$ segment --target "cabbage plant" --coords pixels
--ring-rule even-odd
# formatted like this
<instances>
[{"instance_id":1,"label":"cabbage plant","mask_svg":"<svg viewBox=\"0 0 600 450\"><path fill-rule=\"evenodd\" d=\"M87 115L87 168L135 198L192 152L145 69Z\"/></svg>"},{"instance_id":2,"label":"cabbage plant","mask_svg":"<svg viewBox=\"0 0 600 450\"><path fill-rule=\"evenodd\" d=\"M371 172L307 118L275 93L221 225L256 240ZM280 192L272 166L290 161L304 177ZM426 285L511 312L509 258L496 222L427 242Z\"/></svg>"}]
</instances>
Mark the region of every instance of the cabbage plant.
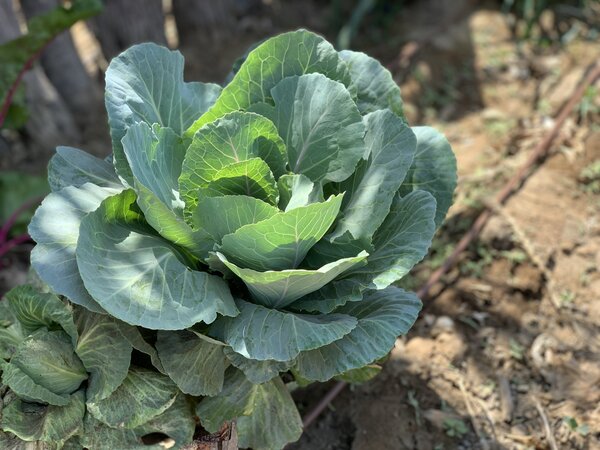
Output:
<instances>
[{"instance_id":1,"label":"cabbage plant","mask_svg":"<svg viewBox=\"0 0 600 450\"><path fill-rule=\"evenodd\" d=\"M416 295L393 285L424 257L451 203L456 181L455 159L446 138L430 127L409 127L403 113L400 91L387 70L376 60L360 52L336 51L326 40L310 32L301 30L272 37L248 53L226 86L184 81L182 55L150 43L133 46L112 61L106 73L106 103L112 141L112 156L103 161L75 148L59 147L48 168L51 193L37 210L28 230L37 243L32 255L32 267L53 292L69 299L76 311L116 324L135 356L116 363L103 361L89 368L80 354L72 369L89 383L84 397L73 383L54 386L50 375L33 380L57 395L79 397L92 424L73 433L80 444L93 449L88 433L110 437L111 448L133 448L148 424L191 420L190 405L204 430L215 433L225 421L236 420L241 448L278 449L301 436L301 420L284 380L305 383L339 378L362 381L373 374L373 364L388 354L397 336L407 333L422 306ZM127 355L110 340L114 333L104 332L95 343L112 355ZM22 402L47 401L4 382ZM119 370L118 383L94 382L97 371L111 375ZM3 419L3 429L23 439L33 436L19 433ZM177 445L185 445L190 435L176 436ZM63 329L61 337L66 351L68 330ZM5 379L15 357L3 366ZM78 342L71 336L76 356ZM169 420L158 419L169 412Z\"/></svg>"},{"instance_id":2,"label":"cabbage plant","mask_svg":"<svg viewBox=\"0 0 600 450\"><path fill-rule=\"evenodd\" d=\"M103 314L97 314L62 300L57 296L27 285L14 288L0 304L0 369L2 373L2 386L0 448L14 450L37 448L42 449L129 449L144 448L142 437L157 433L171 436L179 446L192 440L196 424L192 414L192 404L168 376L157 370L131 364L132 351L144 352L151 356L157 367L164 372L155 350L146 343L137 329Z\"/></svg>"}]
</instances>

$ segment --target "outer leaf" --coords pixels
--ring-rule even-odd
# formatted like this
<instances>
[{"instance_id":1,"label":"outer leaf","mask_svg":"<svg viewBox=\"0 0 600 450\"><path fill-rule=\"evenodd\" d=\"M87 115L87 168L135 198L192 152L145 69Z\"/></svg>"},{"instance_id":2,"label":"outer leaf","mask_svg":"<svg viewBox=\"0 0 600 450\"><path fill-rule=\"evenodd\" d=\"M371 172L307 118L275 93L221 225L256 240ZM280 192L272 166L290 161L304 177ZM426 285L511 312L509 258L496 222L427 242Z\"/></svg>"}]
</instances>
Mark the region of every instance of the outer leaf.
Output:
<instances>
[{"instance_id":1,"label":"outer leaf","mask_svg":"<svg viewBox=\"0 0 600 450\"><path fill-rule=\"evenodd\" d=\"M435 219L436 227L441 225L452 202L453 193L457 183L456 166L456 159L448 142L444 136L435 129L428 127L413 127L412 129L417 138L417 148L413 163L400 190L402 196L414 190L423 190L429 192L435 197L437 204Z\"/></svg>"},{"instance_id":2,"label":"outer leaf","mask_svg":"<svg viewBox=\"0 0 600 450\"><path fill-rule=\"evenodd\" d=\"M204 257L214 244L206 234L200 231L193 231L183 219L183 211L185 204L180 198L178 190L178 181L186 148L181 138L168 128L161 128L157 123L151 128L145 123L141 122L129 127L122 141L123 149L132 172L133 185L138 197L137 202L149 224L163 237L173 243L183 247L200 258Z\"/></svg>"},{"instance_id":3,"label":"outer leaf","mask_svg":"<svg viewBox=\"0 0 600 450\"><path fill-rule=\"evenodd\" d=\"M335 377L336 379L352 383L358 384L363 383L372 379L381 373L382 369L382 366L375 364L371 364L360 368L351 370L343 373Z\"/></svg>"},{"instance_id":4,"label":"outer leaf","mask_svg":"<svg viewBox=\"0 0 600 450\"><path fill-rule=\"evenodd\" d=\"M51 158L48 168L48 181L52 191L58 191L68 186L80 187L87 183L91 183L101 187L105 187L115 189L122 189L121 182L116 174L113 166L110 162L96 157L84 151L70 147L59 146L56 150L56 154Z\"/></svg>"},{"instance_id":5,"label":"outer leaf","mask_svg":"<svg viewBox=\"0 0 600 450\"><path fill-rule=\"evenodd\" d=\"M0 360L0 367L2 370L2 384L10 387L11 391L24 400L33 402L48 403L52 405L63 406L69 403L70 396L67 394L56 394L45 387L36 383L24 372L15 365Z\"/></svg>"},{"instance_id":6,"label":"outer leaf","mask_svg":"<svg viewBox=\"0 0 600 450\"><path fill-rule=\"evenodd\" d=\"M301 174L285 174L277 180L280 195L279 206L281 210L289 211L298 207L305 206L309 204L324 201L322 187L320 184L315 185L309 178Z\"/></svg>"},{"instance_id":7,"label":"outer leaf","mask_svg":"<svg viewBox=\"0 0 600 450\"><path fill-rule=\"evenodd\" d=\"M71 340L63 331L48 331L44 329L40 329L23 341L11 359L10 364L15 366L37 384L46 388L58 395L69 394L77 390L81 384L88 376L83 365L73 351Z\"/></svg>"},{"instance_id":8,"label":"outer leaf","mask_svg":"<svg viewBox=\"0 0 600 450\"><path fill-rule=\"evenodd\" d=\"M222 237L228 234L233 233L239 228L245 225L256 223L269 218L278 213L278 209L261 200L251 197L240 195L234 196L210 197L201 198L191 220L196 227L206 230L217 243L221 243Z\"/></svg>"},{"instance_id":9,"label":"outer leaf","mask_svg":"<svg viewBox=\"0 0 600 450\"><path fill-rule=\"evenodd\" d=\"M316 72L321 73L333 80L337 80L348 86L350 79L347 68L331 44L321 37L305 30L300 30L293 32L285 33L269 39L250 52L233 79L224 89L214 106L190 127L186 134L190 136L204 125L232 111L247 109L252 104L270 101L271 89L279 82L286 77Z\"/></svg>"},{"instance_id":10,"label":"outer leaf","mask_svg":"<svg viewBox=\"0 0 600 450\"><path fill-rule=\"evenodd\" d=\"M256 105L253 109L274 121L287 147L290 167L293 173L302 173L315 182L328 181L342 181L352 174L357 163L365 151L363 140L365 129L361 116L350 94L343 84L332 80L321 74L310 74L285 78L270 90L275 103L274 107L264 103Z\"/></svg>"},{"instance_id":11,"label":"outer leaf","mask_svg":"<svg viewBox=\"0 0 600 450\"><path fill-rule=\"evenodd\" d=\"M320 347L339 339L350 332L356 324L356 319L344 314L312 315L294 314L267 308L240 300L235 300L241 314L235 318L220 318L210 329L210 335L225 342L231 346L234 351L249 359L262 360L289 361L296 357L299 352Z\"/></svg>"},{"instance_id":12,"label":"outer leaf","mask_svg":"<svg viewBox=\"0 0 600 450\"><path fill-rule=\"evenodd\" d=\"M388 214L394 197L401 185L412 162L416 147L416 139L412 130L388 109L371 113L364 117L367 132L365 138L365 142L367 149L365 156L366 160L362 160L353 176L342 184L342 190L346 191L345 198L349 201L343 206L342 215L331 238L339 237L349 231L355 239L369 242Z\"/></svg>"},{"instance_id":13,"label":"outer leaf","mask_svg":"<svg viewBox=\"0 0 600 450\"><path fill-rule=\"evenodd\" d=\"M225 315L235 315L237 311L227 285L218 277L190 269L179 260L180 256L168 243L157 237L132 231L136 229L143 231L145 225L141 216L134 206L135 196L131 190L105 200L98 209L83 219L77 250L77 259L80 272L87 289L102 306L115 317L128 323L152 329L182 329L201 321L208 323L214 321L218 313Z\"/></svg>"},{"instance_id":14,"label":"outer leaf","mask_svg":"<svg viewBox=\"0 0 600 450\"><path fill-rule=\"evenodd\" d=\"M43 281L32 267L30 267L27 273L26 280L27 284L32 286L40 292L45 293L51 293L52 291L50 287Z\"/></svg>"},{"instance_id":15,"label":"outer leaf","mask_svg":"<svg viewBox=\"0 0 600 450\"><path fill-rule=\"evenodd\" d=\"M166 435L175 441L175 448L182 448L192 442L196 426L192 412L192 408L184 395L178 395L172 406L163 413L135 429L136 435L143 436L158 432ZM160 446L161 449L165 447Z\"/></svg>"},{"instance_id":16,"label":"outer leaf","mask_svg":"<svg viewBox=\"0 0 600 450\"><path fill-rule=\"evenodd\" d=\"M228 345L220 340L211 337L206 334L206 327L200 326L194 326L188 330L195 334L199 338L211 344L223 347L224 348L228 347Z\"/></svg>"},{"instance_id":17,"label":"outer leaf","mask_svg":"<svg viewBox=\"0 0 600 450\"><path fill-rule=\"evenodd\" d=\"M94 402L104 399L114 392L127 376L131 357L132 347L126 339L120 334L120 326L111 318L104 315L97 315L81 309L75 311L75 318L80 337L75 348L75 352L82 362L90 376L86 394L88 402Z\"/></svg>"},{"instance_id":18,"label":"outer leaf","mask_svg":"<svg viewBox=\"0 0 600 450\"><path fill-rule=\"evenodd\" d=\"M186 154L179 183L182 197L187 205L191 207L195 204L198 189L206 185L214 179L218 171L230 165L259 157L265 161L275 175L279 176L284 173L287 159L285 146L274 124L266 118L256 114L245 112L233 112L202 128L195 134Z\"/></svg>"},{"instance_id":19,"label":"outer leaf","mask_svg":"<svg viewBox=\"0 0 600 450\"><path fill-rule=\"evenodd\" d=\"M268 165L261 158L254 158L225 166L214 174L214 179L201 189L201 196L242 195L258 198L266 202L273 204L277 204L279 198L279 194L274 177Z\"/></svg>"},{"instance_id":20,"label":"outer leaf","mask_svg":"<svg viewBox=\"0 0 600 450\"><path fill-rule=\"evenodd\" d=\"M98 402L87 402L88 411L97 419L109 426L115 428L135 428L166 411L175 401L177 394L177 388L168 377L146 369L138 368L131 368L123 383L107 398Z\"/></svg>"},{"instance_id":21,"label":"outer leaf","mask_svg":"<svg viewBox=\"0 0 600 450\"><path fill-rule=\"evenodd\" d=\"M73 302L95 312L102 313L103 309L94 301L85 288L77 267L75 255L81 220L86 214L96 209L104 199L119 192L113 189L100 187L87 183L79 187L68 187L47 196L37 210L29 226L29 234L38 243L31 253L31 264L42 280L48 284L56 294L64 295Z\"/></svg>"},{"instance_id":22,"label":"outer leaf","mask_svg":"<svg viewBox=\"0 0 600 450\"><path fill-rule=\"evenodd\" d=\"M213 344L199 338L193 333L188 331L172 332L165 332L159 331L156 346L159 356L165 369L170 377L182 392L196 396L213 396L218 394L222 389L225 370L225 357L223 353L223 346Z\"/></svg>"},{"instance_id":23,"label":"outer leaf","mask_svg":"<svg viewBox=\"0 0 600 450\"><path fill-rule=\"evenodd\" d=\"M421 308L421 303L414 293L410 293L395 287L389 287L384 290L367 292L363 301L355 303L349 303L335 311L358 318L358 324L351 333L339 340L329 345L306 352L302 352L298 357L295 368L302 377L311 380L326 381L336 375L355 369L360 368L386 355L393 346L397 336L404 334L409 330L415 321Z\"/></svg>"},{"instance_id":24,"label":"outer leaf","mask_svg":"<svg viewBox=\"0 0 600 450\"><path fill-rule=\"evenodd\" d=\"M237 418L239 445L244 448L250 447L254 449L281 449L288 443L298 439L302 431L302 423L297 409L289 393L280 378L276 378L266 383L258 385L248 381L241 372L232 370L228 372L223 392L216 397L207 397L200 402L196 410L203 427L210 432L216 432L225 421Z\"/></svg>"},{"instance_id":25,"label":"outer leaf","mask_svg":"<svg viewBox=\"0 0 600 450\"><path fill-rule=\"evenodd\" d=\"M72 395L69 402L64 406L47 406L25 402L16 398L3 409L2 426L4 430L13 433L24 441L41 441L61 447L67 440L81 431L83 427L83 418L85 413L84 394L82 390Z\"/></svg>"},{"instance_id":26,"label":"outer leaf","mask_svg":"<svg viewBox=\"0 0 600 450\"><path fill-rule=\"evenodd\" d=\"M134 349L149 356L153 366L160 372L166 375L166 373L158 356L156 349L145 340L137 327L119 321L115 321L119 326L119 331Z\"/></svg>"},{"instance_id":27,"label":"outer leaf","mask_svg":"<svg viewBox=\"0 0 600 450\"><path fill-rule=\"evenodd\" d=\"M353 279L342 279L333 281L317 291L309 294L290 305L288 309L298 312L317 312L325 314L330 313L338 307L347 303L361 301L363 298L363 292L364 288L360 283Z\"/></svg>"},{"instance_id":28,"label":"outer leaf","mask_svg":"<svg viewBox=\"0 0 600 450\"><path fill-rule=\"evenodd\" d=\"M388 216L375 235L373 243L376 250L368 257L366 266L356 269L352 275L353 279L360 280L364 287L383 289L403 277L426 255L431 243L435 230L434 220L436 208L436 201L427 191L414 191L402 199L398 194L395 198Z\"/></svg>"},{"instance_id":29,"label":"outer leaf","mask_svg":"<svg viewBox=\"0 0 600 450\"><path fill-rule=\"evenodd\" d=\"M195 426L195 422L192 415L192 409L183 395L178 395L172 406L163 413L134 429L119 429L111 428L96 419L90 414L86 414L84 421L84 432L81 436L81 444L87 448L95 450L164 450L164 446L159 444L153 445L145 445L142 440L143 436L158 433L164 434L175 441L174 449L180 449L192 441Z\"/></svg>"},{"instance_id":30,"label":"outer leaf","mask_svg":"<svg viewBox=\"0 0 600 450\"><path fill-rule=\"evenodd\" d=\"M24 441L12 434L3 432L0 428L0 447L4 450L37 450L34 444Z\"/></svg>"},{"instance_id":31,"label":"outer leaf","mask_svg":"<svg viewBox=\"0 0 600 450\"><path fill-rule=\"evenodd\" d=\"M3 297L0 300L0 329L8 327L17 322L17 319L9 305L9 302L2 301Z\"/></svg>"},{"instance_id":32,"label":"outer leaf","mask_svg":"<svg viewBox=\"0 0 600 450\"><path fill-rule=\"evenodd\" d=\"M246 267L258 270L279 270L295 268L301 263L309 249L325 234L337 216L342 200L341 195L329 199L325 202L312 204L304 207L300 207L284 213L280 213L259 223L247 225L239 229L234 233L223 237L221 250L232 262L241 267Z\"/></svg>"},{"instance_id":33,"label":"outer leaf","mask_svg":"<svg viewBox=\"0 0 600 450\"><path fill-rule=\"evenodd\" d=\"M239 441L240 447L250 447L256 450L275 450L283 448L286 444L298 440L302 433L302 422L294 401L281 379L277 377L271 381L262 385L254 397L254 410L251 415L240 417L237 421ZM264 432L270 430L269 434Z\"/></svg>"},{"instance_id":34,"label":"outer leaf","mask_svg":"<svg viewBox=\"0 0 600 450\"><path fill-rule=\"evenodd\" d=\"M0 326L0 360L5 359L9 360L25 337L25 335L19 323L13 323L15 324L10 324L6 327ZM0 308L0 314L4 313L8 308L4 309Z\"/></svg>"},{"instance_id":35,"label":"outer leaf","mask_svg":"<svg viewBox=\"0 0 600 450\"><path fill-rule=\"evenodd\" d=\"M360 52L345 50L340 52L340 57L347 62L350 72L352 86L356 87L357 97L357 105L360 111L363 115L379 110L388 108L401 118L404 119L402 97L401 99L400 89L393 79L391 74L379 61Z\"/></svg>"},{"instance_id":36,"label":"outer leaf","mask_svg":"<svg viewBox=\"0 0 600 450\"><path fill-rule=\"evenodd\" d=\"M119 429L111 428L96 419L93 415L88 413L84 419L84 431L80 437L81 444L84 448L96 450L164 450L164 446L158 445L148 446L144 445L140 435L135 430L129 429Z\"/></svg>"},{"instance_id":37,"label":"outer leaf","mask_svg":"<svg viewBox=\"0 0 600 450\"><path fill-rule=\"evenodd\" d=\"M24 332L30 334L43 327L50 329L62 328L70 337L73 343L77 342L78 336L77 330L74 323L71 309L66 305L55 295L46 293L41 293L30 285L23 285L15 288L5 295L15 316Z\"/></svg>"},{"instance_id":38,"label":"outer leaf","mask_svg":"<svg viewBox=\"0 0 600 450\"><path fill-rule=\"evenodd\" d=\"M224 422L245 415L251 414L254 408L254 399L256 392L262 386L251 383L240 370L229 369L227 373L222 392L218 396L212 397L206 397L196 406L196 415L200 418L200 422L203 428L211 433L217 432Z\"/></svg>"},{"instance_id":39,"label":"outer leaf","mask_svg":"<svg viewBox=\"0 0 600 450\"><path fill-rule=\"evenodd\" d=\"M130 126L139 121L171 128L177 135L182 135L185 130L212 105L219 94L220 86L198 82L184 83L183 79L184 57L177 51L172 51L151 43L147 43L133 46L111 61L106 73L106 103L113 146L115 166L118 174L133 186L131 173L124 155L121 140Z\"/></svg>"},{"instance_id":40,"label":"outer leaf","mask_svg":"<svg viewBox=\"0 0 600 450\"><path fill-rule=\"evenodd\" d=\"M223 351L232 365L242 371L247 379L254 384L262 384L270 380L279 375L280 372L285 372L293 365L293 361L279 362L281 361L271 361L267 360L261 361L249 359L233 351L230 347L226 347Z\"/></svg>"},{"instance_id":41,"label":"outer leaf","mask_svg":"<svg viewBox=\"0 0 600 450\"><path fill-rule=\"evenodd\" d=\"M321 288L343 273L363 262L369 254L363 252L352 258L345 258L326 265L317 270L306 270L302 269L260 272L250 269L243 269L228 261L224 255L216 253L220 260L234 273L243 280L257 302L267 307L277 309L284 308L300 298Z\"/></svg>"},{"instance_id":42,"label":"outer leaf","mask_svg":"<svg viewBox=\"0 0 600 450\"><path fill-rule=\"evenodd\" d=\"M82 446L79 439L79 435L74 435L76 436L71 437L63 446L61 450L81 450Z\"/></svg>"}]
</instances>

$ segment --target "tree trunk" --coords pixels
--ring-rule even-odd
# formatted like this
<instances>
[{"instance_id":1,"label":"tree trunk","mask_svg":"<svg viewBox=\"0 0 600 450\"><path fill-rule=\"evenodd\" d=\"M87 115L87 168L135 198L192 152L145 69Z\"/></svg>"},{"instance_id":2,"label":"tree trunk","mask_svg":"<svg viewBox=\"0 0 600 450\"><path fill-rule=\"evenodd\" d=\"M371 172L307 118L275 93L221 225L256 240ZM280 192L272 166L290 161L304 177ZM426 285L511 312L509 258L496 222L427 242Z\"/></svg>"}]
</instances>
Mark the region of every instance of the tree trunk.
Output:
<instances>
[{"instance_id":1,"label":"tree trunk","mask_svg":"<svg viewBox=\"0 0 600 450\"><path fill-rule=\"evenodd\" d=\"M180 42L188 43L197 38L199 33L203 33L203 38L217 42L234 34L239 30L238 22L253 9L260 7L261 0L173 0L173 12L176 23Z\"/></svg>"},{"instance_id":2,"label":"tree trunk","mask_svg":"<svg viewBox=\"0 0 600 450\"><path fill-rule=\"evenodd\" d=\"M184 43L188 43L195 38L195 34L199 33L203 33L205 38L214 40L218 40L221 33L231 33L235 24L235 0L222 0L218 1L204 0L173 0L173 12L177 26L178 34L180 42Z\"/></svg>"},{"instance_id":3,"label":"tree trunk","mask_svg":"<svg viewBox=\"0 0 600 450\"><path fill-rule=\"evenodd\" d=\"M161 0L106 0L103 12L99 15L92 18L88 23L99 41L105 57L108 61L133 44L150 41L163 45L167 44L164 29L165 18L163 13Z\"/></svg>"},{"instance_id":4,"label":"tree trunk","mask_svg":"<svg viewBox=\"0 0 600 450\"><path fill-rule=\"evenodd\" d=\"M25 85L28 116L26 127L28 137L40 147L45 153L52 154L56 145L78 145L81 141L81 135L69 110L40 67L36 65L32 70L25 74L23 80Z\"/></svg>"},{"instance_id":5,"label":"tree trunk","mask_svg":"<svg viewBox=\"0 0 600 450\"><path fill-rule=\"evenodd\" d=\"M96 121L95 112L102 108L102 95L99 84L92 80L86 71L80 59L69 31L65 31L55 38L42 53L40 60L45 73L69 108L78 124L85 130L89 127L91 121ZM59 6L59 0L20 0L23 10L28 20L37 15L42 14Z\"/></svg>"},{"instance_id":6,"label":"tree trunk","mask_svg":"<svg viewBox=\"0 0 600 450\"><path fill-rule=\"evenodd\" d=\"M29 142L27 155L11 155L11 165L27 162L40 162L45 163L53 153L56 146L60 144L75 145L80 144L80 134L69 110L40 67L37 65L23 76L28 119L25 128L26 137ZM0 43L16 38L20 35L17 18L12 6L12 0L0 0L0 9L2 26L0 26Z\"/></svg>"},{"instance_id":7,"label":"tree trunk","mask_svg":"<svg viewBox=\"0 0 600 450\"><path fill-rule=\"evenodd\" d=\"M266 34L252 29L260 20L262 4L262 0L173 0L173 13L177 27L180 47L185 56L193 55L197 52L202 51L201 57L194 58L186 57L186 73L194 74L196 79L220 83L225 82L233 64L240 56L244 54L250 45L256 42L258 36Z\"/></svg>"},{"instance_id":8,"label":"tree trunk","mask_svg":"<svg viewBox=\"0 0 600 450\"><path fill-rule=\"evenodd\" d=\"M13 9L12 0L0 0L0 44L16 38L21 34L17 20Z\"/></svg>"}]
</instances>

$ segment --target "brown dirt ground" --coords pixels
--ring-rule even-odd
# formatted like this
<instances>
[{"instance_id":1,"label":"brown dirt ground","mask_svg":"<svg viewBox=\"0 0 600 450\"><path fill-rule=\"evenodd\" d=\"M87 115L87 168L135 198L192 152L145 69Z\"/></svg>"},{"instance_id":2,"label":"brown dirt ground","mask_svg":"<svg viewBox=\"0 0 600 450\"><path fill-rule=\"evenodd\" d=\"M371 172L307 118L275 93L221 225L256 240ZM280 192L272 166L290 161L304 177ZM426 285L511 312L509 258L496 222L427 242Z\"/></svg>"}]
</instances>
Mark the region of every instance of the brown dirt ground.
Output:
<instances>
[{"instance_id":1,"label":"brown dirt ground","mask_svg":"<svg viewBox=\"0 0 600 450\"><path fill-rule=\"evenodd\" d=\"M346 390L290 450L509 449L600 449L600 196L583 183L581 170L600 158L600 83L587 97L594 111L570 118L549 158L487 225L479 242L472 246L427 303L413 331L398 341L380 375L372 381ZM443 129L457 154L460 180L455 204L427 259L403 284L416 289L441 262L484 204L522 162L552 123L551 117L568 97L587 66L600 57L600 43L577 39L562 48L542 51L514 40L503 16L495 10L475 9L471 0L451 2L427 1L388 19L384 38L367 27L356 41L361 49L383 60L400 83L411 123L426 123ZM222 81L235 57L243 53L249 44L273 33L302 26L327 34L328 20L318 1L288 2L273 0L267 15L248 19L236 34L200 38L192 45L184 45L188 79ZM329 385L314 385L295 393L301 408L305 411L323 395ZM13 266L3 272L7 279L21 281L25 265L18 256Z\"/></svg>"}]
</instances>

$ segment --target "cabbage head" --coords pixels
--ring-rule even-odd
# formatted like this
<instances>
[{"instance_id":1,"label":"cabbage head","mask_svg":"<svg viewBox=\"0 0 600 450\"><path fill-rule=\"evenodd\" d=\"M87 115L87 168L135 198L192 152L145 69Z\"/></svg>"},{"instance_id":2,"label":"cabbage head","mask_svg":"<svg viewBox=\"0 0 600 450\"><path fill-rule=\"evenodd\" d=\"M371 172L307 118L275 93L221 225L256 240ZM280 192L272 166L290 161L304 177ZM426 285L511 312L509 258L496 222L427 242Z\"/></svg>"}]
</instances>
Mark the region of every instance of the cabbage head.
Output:
<instances>
[{"instance_id":1,"label":"cabbage head","mask_svg":"<svg viewBox=\"0 0 600 450\"><path fill-rule=\"evenodd\" d=\"M248 53L224 86L183 80L184 59L180 53L152 44L135 45L114 59L106 72L106 104L112 141L112 156L104 161L75 148L59 147L48 168L52 191L36 212L29 229L37 244L32 254L32 266L48 287L83 310L138 328L157 352L157 363L182 394L198 400L195 411L205 429L214 433L224 421L236 419L241 447L275 450L300 437L301 420L280 374L291 374L300 384L340 377L352 380L369 378L374 364L388 353L398 336L408 332L422 306L415 294L394 286L426 255L433 237L450 207L456 182L456 162L447 140L433 128L408 126L399 90L391 75L376 59L354 51L336 51L324 38L302 29L270 38ZM86 407L95 420L110 428L121 423L96 403ZM124 427L135 430L135 419Z\"/></svg>"}]
</instances>

